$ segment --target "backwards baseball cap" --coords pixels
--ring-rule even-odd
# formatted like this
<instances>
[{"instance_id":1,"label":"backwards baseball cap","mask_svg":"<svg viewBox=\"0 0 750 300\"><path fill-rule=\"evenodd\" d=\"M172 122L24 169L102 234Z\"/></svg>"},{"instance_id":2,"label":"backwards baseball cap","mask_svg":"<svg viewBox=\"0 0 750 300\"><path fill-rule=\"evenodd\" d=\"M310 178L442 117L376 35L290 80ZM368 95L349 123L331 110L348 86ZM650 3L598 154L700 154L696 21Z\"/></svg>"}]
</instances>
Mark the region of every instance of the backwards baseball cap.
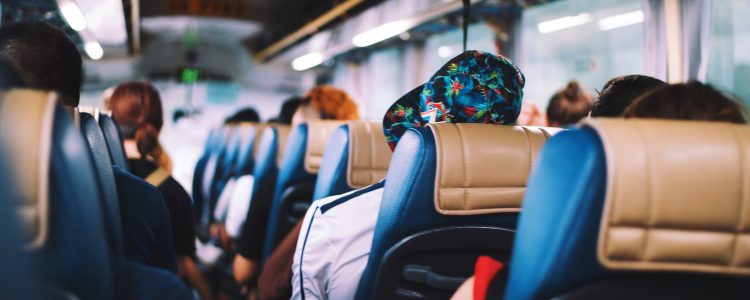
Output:
<instances>
[{"instance_id":1,"label":"backwards baseball cap","mask_svg":"<svg viewBox=\"0 0 750 300\"><path fill-rule=\"evenodd\" d=\"M430 123L442 122L461 123L514 124L520 112L525 81L525 77L517 67L505 57L481 51L466 51L450 60L431 77L428 82L414 89L396 101L387 111L383 121L384 134L392 151L401 137L409 128L422 127Z\"/></svg>"}]
</instances>

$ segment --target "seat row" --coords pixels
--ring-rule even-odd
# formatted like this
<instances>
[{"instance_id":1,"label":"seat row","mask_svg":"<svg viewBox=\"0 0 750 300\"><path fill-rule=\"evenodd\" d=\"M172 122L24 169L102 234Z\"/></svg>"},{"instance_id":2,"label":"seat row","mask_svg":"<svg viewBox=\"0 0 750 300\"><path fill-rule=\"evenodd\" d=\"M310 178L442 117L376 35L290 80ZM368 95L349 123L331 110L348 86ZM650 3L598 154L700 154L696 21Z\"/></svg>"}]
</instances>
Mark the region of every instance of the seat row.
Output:
<instances>
[{"instance_id":1,"label":"seat row","mask_svg":"<svg viewBox=\"0 0 750 300\"><path fill-rule=\"evenodd\" d=\"M498 292L510 299L565 298L639 298L715 296L734 298L746 295L750 262L750 244L746 241L750 227L750 198L747 189L748 126L716 123L643 120L593 119L572 130L475 124L433 124L425 128L408 130L392 156L383 143L379 124L362 122L305 124L291 130L287 126L273 125L265 128L254 155L256 183L246 228L264 228L263 258L267 256L303 214L309 202L364 186L385 178L385 190L368 262L357 291L357 299L447 298L473 270L473 261L480 255L488 255L505 263L508 269ZM265 196L267 220L252 212ZM221 147L219 142L206 148Z\"/></svg>"}]
</instances>

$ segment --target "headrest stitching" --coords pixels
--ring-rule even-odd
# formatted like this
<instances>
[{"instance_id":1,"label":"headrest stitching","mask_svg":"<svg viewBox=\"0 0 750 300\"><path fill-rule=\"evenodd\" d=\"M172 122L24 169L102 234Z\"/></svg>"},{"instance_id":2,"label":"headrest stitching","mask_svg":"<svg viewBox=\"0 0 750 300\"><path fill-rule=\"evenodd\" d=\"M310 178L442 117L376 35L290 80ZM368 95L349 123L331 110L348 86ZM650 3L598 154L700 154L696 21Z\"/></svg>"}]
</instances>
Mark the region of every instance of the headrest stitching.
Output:
<instances>
[{"instance_id":1,"label":"headrest stitching","mask_svg":"<svg viewBox=\"0 0 750 300\"><path fill-rule=\"evenodd\" d=\"M746 180L746 159L743 153L747 153L746 145L742 141L739 137L736 129L732 128L731 132L736 142L740 148L740 157L741 187L742 191L741 192L742 202L741 200L740 208L737 212L738 216L737 215L736 235L742 235L742 230L741 226L746 222L743 219L743 213L747 208L746 206L749 198L747 192L747 188L745 184ZM732 255L731 254L732 259L731 266L736 267L738 263L737 262L738 256L736 255L739 244L736 236L733 240Z\"/></svg>"},{"instance_id":2,"label":"headrest stitching","mask_svg":"<svg viewBox=\"0 0 750 300\"><path fill-rule=\"evenodd\" d=\"M468 209L468 186L467 177L466 154L466 144L462 130L462 126L455 126L458 134L461 146L461 152L462 172L463 170L462 177L463 181L462 185L463 189L463 196L464 200L463 207L464 209Z\"/></svg>"}]
</instances>

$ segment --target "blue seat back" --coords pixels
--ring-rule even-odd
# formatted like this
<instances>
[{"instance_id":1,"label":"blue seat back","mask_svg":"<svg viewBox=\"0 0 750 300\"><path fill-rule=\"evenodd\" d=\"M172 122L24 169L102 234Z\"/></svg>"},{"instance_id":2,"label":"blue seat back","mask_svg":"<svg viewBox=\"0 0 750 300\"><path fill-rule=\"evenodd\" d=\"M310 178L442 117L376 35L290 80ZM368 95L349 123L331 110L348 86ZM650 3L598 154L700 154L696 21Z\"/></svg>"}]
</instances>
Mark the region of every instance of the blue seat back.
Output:
<instances>
[{"instance_id":1,"label":"blue seat back","mask_svg":"<svg viewBox=\"0 0 750 300\"><path fill-rule=\"evenodd\" d=\"M428 286L419 286L401 279L406 270L404 265L411 261L459 277L468 277L472 270L472 261L477 255L498 250L509 252L509 242L516 224L518 208L525 185L525 177L539 148L549 135L545 130L533 131L519 127L476 124L435 124L427 128L409 129L400 140L391 160L367 266L359 283L356 299L391 298L404 298L404 293L424 297L449 297L453 291L436 289ZM462 174L458 178L465 183L457 188L439 186L440 193L436 193L436 174L442 173L440 182L451 182L450 174ZM460 189L467 205L454 211L446 201ZM498 186L494 181L481 179L497 176L501 182L505 181L503 172L511 174L510 186ZM494 193L484 199L492 200L472 204L472 195L485 193L481 189ZM487 242L485 234L502 237L507 241L495 243ZM518 161L509 165L521 167L504 171L502 159ZM513 194L513 201L502 205L491 199L503 200L507 194ZM449 164L465 164L457 170L441 170ZM438 148L446 152L440 155L445 166L438 168ZM505 145L505 133L514 137L511 145ZM462 265L463 261L465 268L456 268L445 264ZM468 170L467 164L473 164L475 170ZM443 200L436 201L436 194ZM483 151L471 151L473 147ZM462 244L467 247L472 249L462 249ZM478 241L485 245L474 245ZM470 211L460 211L466 207Z\"/></svg>"},{"instance_id":2,"label":"blue seat back","mask_svg":"<svg viewBox=\"0 0 750 300\"><path fill-rule=\"evenodd\" d=\"M268 225L268 221L274 196L274 192L279 171L280 159L283 155L290 128L282 125L273 125L264 129L259 140L256 161L253 171L254 181L250 204L239 242L239 252L249 259L260 261L262 258L263 246Z\"/></svg>"},{"instance_id":3,"label":"blue seat back","mask_svg":"<svg viewBox=\"0 0 750 300\"><path fill-rule=\"evenodd\" d=\"M558 297L568 299L654 299L667 298L690 299L719 298L741 298L750 293L750 274L746 263L732 264L730 258L749 249L736 249L714 239L705 239L706 234L726 224L741 224L731 207L750 202L745 193L747 182L739 179L749 166L735 163L748 159L748 127L730 124L647 120L604 120L588 120L582 128L562 133L551 139L542 151L540 160L531 177L518 227L505 296L509 299L538 299ZM637 251L622 251L624 245ZM650 205L642 207L644 198Z\"/></svg>"},{"instance_id":4,"label":"blue seat back","mask_svg":"<svg viewBox=\"0 0 750 300\"><path fill-rule=\"evenodd\" d=\"M82 299L112 299L112 280L101 206L96 176L89 152L79 130L75 128L69 113L55 105L54 97L48 93L28 90L14 90L2 95L0 114L0 131L11 161L14 176L18 181L19 190L22 200L16 204L24 225L25 243L36 265L42 270L40 276L46 287L64 294L71 294ZM28 172L22 170L39 170L37 179L28 176Z\"/></svg>"},{"instance_id":5,"label":"blue seat back","mask_svg":"<svg viewBox=\"0 0 750 300\"><path fill-rule=\"evenodd\" d=\"M315 185L313 199L318 200L329 196L342 194L352 190L362 188L375 183L385 177L392 153L383 136L382 126L380 122L350 121L336 129L329 139Z\"/></svg>"},{"instance_id":6,"label":"blue seat back","mask_svg":"<svg viewBox=\"0 0 750 300\"><path fill-rule=\"evenodd\" d=\"M112 159L112 162L122 170L128 171L128 167L127 158L124 151L123 145L123 141L119 127L119 125L109 116L105 114L100 114L98 121L104 135L109 153Z\"/></svg>"},{"instance_id":7,"label":"blue seat back","mask_svg":"<svg viewBox=\"0 0 750 300\"><path fill-rule=\"evenodd\" d=\"M80 115L80 129L83 136L89 149L96 172L101 194L103 213L108 243L113 254L118 257L123 257L123 245L122 222L120 214L120 207L117 188L112 166L112 162L106 141L97 121L94 116L88 113L82 112Z\"/></svg>"},{"instance_id":8,"label":"blue seat back","mask_svg":"<svg viewBox=\"0 0 750 300\"><path fill-rule=\"evenodd\" d=\"M344 122L334 121L315 121L308 124L302 124L292 129L287 141L283 158L280 166L264 242L263 261L267 258L288 232L306 212L304 205L308 206L312 199L317 173L322 161L325 147L330 136Z\"/></svg>"}]
</instances>

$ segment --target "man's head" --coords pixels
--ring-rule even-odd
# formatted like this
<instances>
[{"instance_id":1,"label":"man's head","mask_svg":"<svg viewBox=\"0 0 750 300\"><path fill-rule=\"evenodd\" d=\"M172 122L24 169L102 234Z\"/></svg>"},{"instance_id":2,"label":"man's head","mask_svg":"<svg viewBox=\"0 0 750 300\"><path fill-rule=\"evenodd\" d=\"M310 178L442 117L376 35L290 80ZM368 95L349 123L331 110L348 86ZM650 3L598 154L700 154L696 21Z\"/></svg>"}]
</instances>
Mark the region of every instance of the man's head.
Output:
<instances>
[{"instance_id":1,"label":"man's head","mask_svg":"<svg viewBox=\"0 0 750 300\"><path fill-rule=\"evenodd\" d=\"M73 106L78 106L83 75L81 54L74 43L67 37L65 33L49 24L42 22L22 22L0 26L0 58L4 59L14 67L26 86L30 88L56 91L62 95L64 105Z\"/></svg>"},{"instance_id":2,"label":"man's head","mask_svg":"<svg viewBox=\"0 0 750 300\"><path fill-rule=\"evenodd\" d=\"M613 78L605 84L591 110L591 117L617 117L621 116L627 107L638 97L656 88L666 85L665 82L655 78L643 75L628 75Z\"/></svg>"},{"instance_id":3,"label":"man's head","mask_svg":"<svg viewBox=\"0 0 750 300\"><path fill-rule=\"evenodd\" d=\"M387 142L393 151L401 136L410 128L422 127L430 123L440 122L457 123L515 124L521 109L525 77L515 65L504 57L480 51L467 51L450 60L433 75L428 82L416 88L400 98L387 111L383 121L383 127Z\"/></svg>"},{"instance_id":4,"label":"man's head","mask_svg":"<svg viewBox=\"0 0 750 300\"><path fill-rule=\"evenodd\" d=\"M746 123L745 113L744 109L740 103L724 95L710 85L694 81L687 83L666 85L651 91L636 99L625 111L623 115L626 118L646 118L724 122L742 124Z\"/></svg>"}]
</instances>

